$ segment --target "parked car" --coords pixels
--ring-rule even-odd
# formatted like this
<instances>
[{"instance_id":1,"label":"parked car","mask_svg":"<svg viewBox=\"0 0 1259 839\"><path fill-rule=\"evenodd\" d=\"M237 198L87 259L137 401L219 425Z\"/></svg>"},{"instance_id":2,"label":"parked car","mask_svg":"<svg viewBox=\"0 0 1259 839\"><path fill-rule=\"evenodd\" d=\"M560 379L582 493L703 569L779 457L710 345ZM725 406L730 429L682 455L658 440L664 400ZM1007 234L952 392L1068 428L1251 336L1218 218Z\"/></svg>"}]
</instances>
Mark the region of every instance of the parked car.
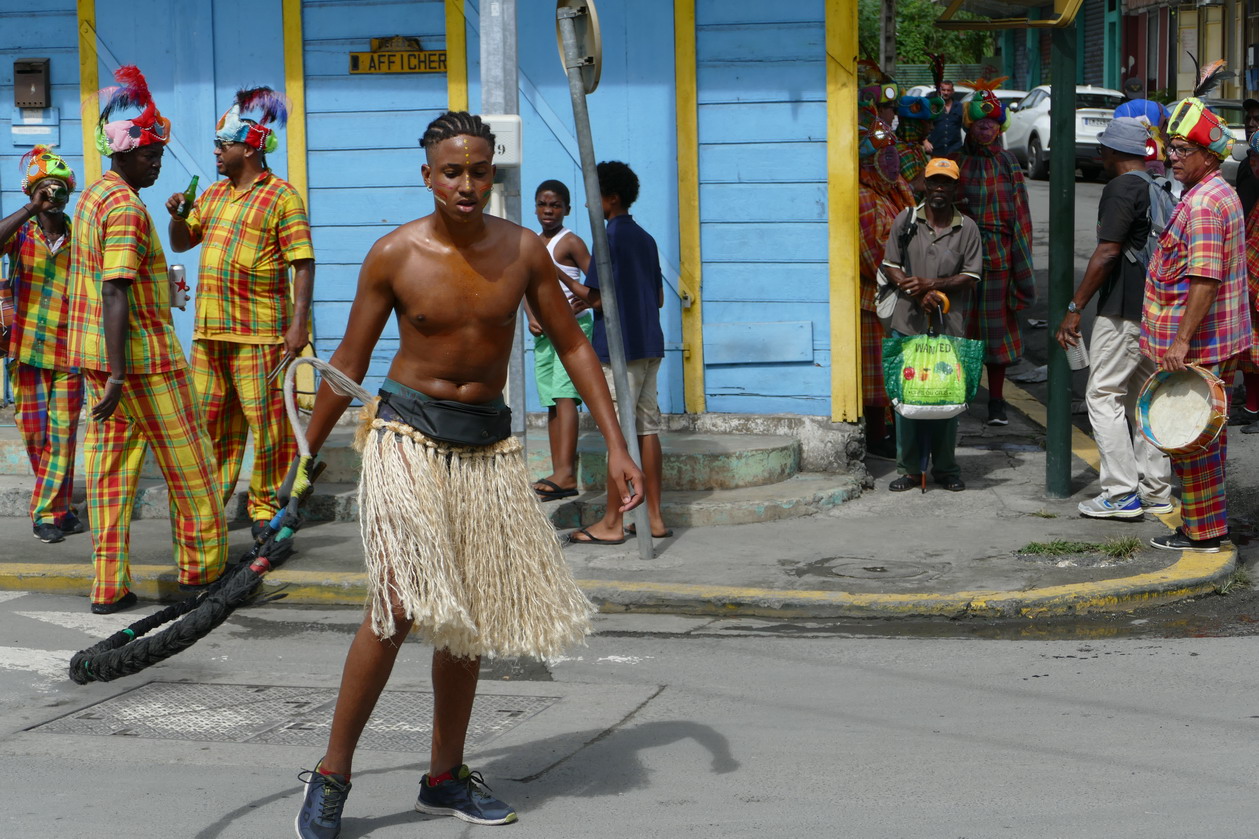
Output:
<instances>
[{"instance_id":1,"label":"parked car","mask_svg":"<svg viewBox=\"0 0 1259 839\"><path fill-rule=\"evenodd\" d=\"M1014 102L1022 99L1026 97L1028 91L1009 89L999 89L994 91L998 99L1008 106ZM961 101L968 102L974 97L974 92L970 91L964 96Z\"/></svg>"},{"instance_id":2,"label":"parked car","mask_svg":"<svg viewBox=\"0 0 1259 839\"><path fill-rule=\"evenodd\" d=\"M1043 85L1035 88L1021 100L1011 106L1013 112L1005 136L1005 145L1025 167L1029 178L1044 179L1048 174L1050 145L1050 115L1052 86ZM1097 137L1113 119L1113 110L1125 100L1121 91L1087 85L1076 86L1075 143L1075 163L1085 178L1096 178L1102 170Z\"/></svg>"},{"instance_id":3,"label":"parked car","mask_svg":"<svg viewBox=\"0 0 1259 839\"><path fill-rule=\"evenodd\" d=\"M929 84L925 85L916 85L909 88L905 91L905 95L914 96L924 96L932 92L935 88L934 84ZM966 96L973 92L970 87L955 84L953 98L955 102L959 102Z\"/></svg>"}]
</instances>

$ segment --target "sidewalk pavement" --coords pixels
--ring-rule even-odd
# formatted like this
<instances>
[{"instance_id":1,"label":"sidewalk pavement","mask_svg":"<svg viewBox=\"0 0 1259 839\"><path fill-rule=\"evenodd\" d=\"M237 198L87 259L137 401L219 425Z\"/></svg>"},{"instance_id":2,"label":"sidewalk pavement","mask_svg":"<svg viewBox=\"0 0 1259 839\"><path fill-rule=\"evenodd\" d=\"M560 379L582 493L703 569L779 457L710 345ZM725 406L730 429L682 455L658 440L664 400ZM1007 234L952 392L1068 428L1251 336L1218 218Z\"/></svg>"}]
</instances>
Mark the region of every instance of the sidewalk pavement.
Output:
<instances>
[{"instance_id":1,"label":"sidewalk pavement","mask_svg":"<svg viewBox=\"0 0 1259 839\"><path fill-rule=\"evenodd\" d=\"M584 590L602 610L794 618L960 616L1032 618L1134 608L1175 601L1214 590L1235 574L1239 554L1230 543L1215 555L1151 549L1147 541L1179 523L1177 514L1134 522L1089 520L1078 516L1076 503L1097 493L1094 447L1078 429L1073 440L1073 498L1054 500L1044 494L1043 407L1028 395L1007 384L1007 399L1015 408L1005 429L983 425L987 407L981 402L962 420L958 455L968 490L951 494L929 483L927 492L890 493L886 486L895 475L894 464L868 460L876 487L824 514L770 523L677 529L674 537L656 541L656 558L644 562L633 539L619 546L567 545L564 552ZM298 532L295 556L265 579L268 587L285 586L288 604L361 605L366 597L358 523L319 522ZM92 580L90 535L75 535L54 546L37 542L22 519L12 518L0 530L0 589L41 591L85 596ZM133 587L142 600L179 600L167 520L134 520L131 539ZM1112 559L1093 549L1057 557L1025 552L1028 544L1064 541L1099 543L1132 537L1140 547L1130 559ZM241 555L250 545L247 525L232 530L233 556Z\"/></svg>"}]
</instances>

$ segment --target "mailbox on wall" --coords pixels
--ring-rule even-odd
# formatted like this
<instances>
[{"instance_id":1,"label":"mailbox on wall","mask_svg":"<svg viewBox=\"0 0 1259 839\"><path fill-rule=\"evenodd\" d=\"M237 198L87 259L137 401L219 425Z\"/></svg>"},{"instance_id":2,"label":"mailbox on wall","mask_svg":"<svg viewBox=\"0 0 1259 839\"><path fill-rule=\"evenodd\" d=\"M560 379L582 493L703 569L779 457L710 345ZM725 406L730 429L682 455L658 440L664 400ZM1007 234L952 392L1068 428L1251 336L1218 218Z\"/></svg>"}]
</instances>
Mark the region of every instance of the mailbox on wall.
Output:
<instances>
[{"instance_id":1,"label":"mailbox on wall","mask_svg":"<svg viewBox=\"0 0 1259 839\"><path fill-rule=\"evenodd\" d=\"M41 109L50 107L50 58L22 58L14 61L14 106L20 108L37 108Z\"/></svg>"}]
</instances>

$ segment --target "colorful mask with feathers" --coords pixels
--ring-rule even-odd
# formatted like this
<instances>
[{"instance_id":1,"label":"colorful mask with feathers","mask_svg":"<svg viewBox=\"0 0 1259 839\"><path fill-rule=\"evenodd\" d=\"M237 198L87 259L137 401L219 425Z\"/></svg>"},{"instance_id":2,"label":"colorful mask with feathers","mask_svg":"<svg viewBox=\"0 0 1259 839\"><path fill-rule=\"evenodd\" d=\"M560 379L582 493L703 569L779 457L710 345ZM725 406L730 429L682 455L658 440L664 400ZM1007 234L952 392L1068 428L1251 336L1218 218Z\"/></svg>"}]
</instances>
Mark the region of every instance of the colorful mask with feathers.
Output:
<instances>
[{"instance_id":1,"label":"colorful mask with feathers","mask_svg":"<svg viewBox=\"0 0 1259 839\"><path fill-rule=\"evenodd\" d=\"M900 119L921 120L933 120L937 118L944 112L945 102L939 91L944 79L944 61L942 57L931 53L926 53L931 60L931 70L935 88L927 96L902 96L899 102L897 112Z\"/></svg>"},{"instance_id":2,"label":"colorful mask with feathers","mask_svg":"<svg viewBox=\"0 0 1259 839\"><path fill-rule=\"evenodd\" d=\"M900 176L900 156L897 146L897 136L887 124L876 118L860 132L859 152L860 164L876 171L887 183L894 183Z\"/></svg>"},{"instance_id":3,"label":"colorful mask with feathers","mask_svg":"<svg viewBox=\"0 0 1259 839\"><path fill-rule=\"evenodd\" d=\"M286 98L268 86L237 91L235 103L225 112L216 125L216 139L225 142L240 142L265 152L273 152L278 145L278 140L269 125L274 123L283 126L287 123L288 103ZM261 111L261 117L257 121L241 117L242 112Z\"/></svg>"},{"instance_id":4,"label":"colorful mask with feathers","mask_svg":"<svg viewBox=\"0 0 1259 839\"><path fill-rule=\"evenodd\" d=\"M972 97L965 104L962 114L964 127L969 129L974 122L983 119L990 119L996 122L1003 133L1008 126L1008 112L1004 104L994 93L1008 77L1001 77L994 79L981 79L961 82L974 90Z\"/></svg>"},{"instance_id":5,"label":"colorful mask with feathers","mask_svg":"<svg viewBox=\"0 0 1259 839\"><path fill-rule=\"evenodd\" d=\"M864 85L858 89L858 108L876 108L883 106L896 104L901 94L901 89L894 79L882 70L877 63L868 59L860 59L858 64L864 77Z\"/></svg>"},{"instance_id":6,"label":"colorful mask with feathers","mask_svg":"<svg viewBox=\"0 0 1259 839\"><path fill-rule=\"evenodd\" d=\"M170 121L161 115L152 99L145 77L135 65L127 65L120 68L113 74L121 86L105 88L97 93L98 101L103 98L105 102L97 125L95 139L97 150L106 156L129 151L147 145L168 143L170 138ZM142 113L132 118L110 121L110 117L117 111L126 108L140 108Z\"/></svg>"},{"instance_id":7,"label":"colorful mask with feathers","mask_svg":"<svg viewBox=\"0 0 1259 839\"><path fill-rule=\"evenodd\" d=\"M63 181L71 193L75 188L75 175L64 159L53 152L51 146L38 144L21 157L20 167L24 174L20 185L24 194L31 195L35 185L45 178L53 178Z\"/></svg>"},{"instance_id":8,"label":"colorful mask with feathers","mask_svg":"<svg viewBox=\"0 0 1259 839\"><path fill-rule=\"evenodd\" d=\"M1167 125L1168 138L1180 138L1205 148L1222 160L1229 156L1234 142L1231 132L1225 120L1214 113L1200 99L1209 93L1222 81L1233 76L1232 72L1225 70L1225 62L1222 58L1201 68L1195 56L1189 55L1198 69L1199 83L1194 87L1193 96L1180 101L1173 106Z\"/></svg>"}]
</instances>

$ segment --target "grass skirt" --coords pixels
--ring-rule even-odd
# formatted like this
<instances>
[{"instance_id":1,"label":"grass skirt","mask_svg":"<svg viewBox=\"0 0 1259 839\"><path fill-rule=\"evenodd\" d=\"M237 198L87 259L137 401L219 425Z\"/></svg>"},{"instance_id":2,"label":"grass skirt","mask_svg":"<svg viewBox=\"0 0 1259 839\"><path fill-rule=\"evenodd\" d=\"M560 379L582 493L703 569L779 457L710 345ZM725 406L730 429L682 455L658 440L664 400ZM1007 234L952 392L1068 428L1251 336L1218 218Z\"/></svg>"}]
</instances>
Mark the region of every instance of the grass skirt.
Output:
<instances>
[{"instance_id":1,"label":"grass skirt","mask_svg":"<svg viewBox=\"0 0 1259 839\"><path fill-rule=\"evenodd\" d=\"M374 632L383 639L397 632L390 601L396 601L426 641L457 656L554 657L586 636L594 608L572 579L554 529L531 488L520 441L514 436L485 447L465 447L431 440L404 423L376 418L373 405L365 409L356 444L362 454L359 515L368 575L370 613Z\"/></svg>"}]
</instances>

